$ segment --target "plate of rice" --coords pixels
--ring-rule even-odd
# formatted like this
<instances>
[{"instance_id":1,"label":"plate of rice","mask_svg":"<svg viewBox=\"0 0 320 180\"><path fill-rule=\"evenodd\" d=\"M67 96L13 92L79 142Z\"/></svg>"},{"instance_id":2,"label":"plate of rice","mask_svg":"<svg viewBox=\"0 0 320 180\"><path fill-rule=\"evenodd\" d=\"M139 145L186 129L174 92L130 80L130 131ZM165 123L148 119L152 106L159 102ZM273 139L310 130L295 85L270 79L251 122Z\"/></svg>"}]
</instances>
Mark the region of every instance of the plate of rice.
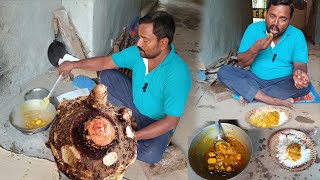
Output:
<instances>
[{"instance_id":1,"label":"plate of rice","mask_svg":"<svg viewBox=\"0 0 320 180\"><path fill-rule=\"evenodd\" d=\"M276 164L282 168L293 172L302 171L308 168L315 163L316 158L317 154L315 150L315 145L311 138L307 136L304 132L292 129L285 129L279 131L272 135L269 141L268 146L269 152L271 157Z\"/></svg>"},{"instance_id":2,"label":"plate of rice","mask_svg":"<svg viewBox=\"0 0 320 180\"><path fill-rule=\"evenodd\" d=\"M259 107L252 110L247 113L245 119L253 126L260 128L273 128L281 125L285 123L290 119L291 119L291 110L288 109L283 107L273 106L261 106L263 107Z\"/></svg>"}]
</instances>

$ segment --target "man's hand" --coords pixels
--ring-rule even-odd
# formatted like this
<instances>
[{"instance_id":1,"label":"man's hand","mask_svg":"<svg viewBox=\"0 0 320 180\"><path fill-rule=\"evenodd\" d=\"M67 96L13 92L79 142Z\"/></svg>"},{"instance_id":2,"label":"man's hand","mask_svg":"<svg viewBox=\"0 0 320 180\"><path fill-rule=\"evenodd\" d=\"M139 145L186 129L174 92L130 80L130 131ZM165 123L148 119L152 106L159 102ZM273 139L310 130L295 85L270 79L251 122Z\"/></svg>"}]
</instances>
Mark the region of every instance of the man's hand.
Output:
<instances>
[{"instance_id":1,"label":"man's hand","mask_svg":"<svg viewBox=\"0 0 320 180\"><path fill-rule=\"evenodd\" d=\"M241 53L239 53L237 57L238 59L239 65L244 68L251 65L254 61L259 52L260 51L265 49L269 47L273 39L273 35L271 34L267 34L269 35L265 38L260 39L255 42L249 49L248 51Z\"/></svg>"},{"instance_id":2,"label":"man's hand","mask_svg":"<svg viewBox=\"0 0 320 180\"><path fill-rule=\"evenodd\" d=\"M265 49L269 47L272 42L273 38L273 36L270 32L270 34L268 34L266 38L264 38L257 40L251 48L254 51L252 52L258 53L260 51Z\"/></svg>"},{"instance_id":3,"label":"man's hand","mask_svg":"<svg viewBox=\"0 0 320 180\"><path fill-rule=\"evenodd\" d=\"M112 56L110 55L108 56L103 56L84 59L77 61L72 61L74 62L68 61L63 62L65 63L60 64L58 68L59 73L60 75L63 71L64 74L68 74L70 73L72 69L80 69L94 71L99 71L107 69L113 69L117 68L117 67L113 61Z\"/></svg>"},{"instance_id":4,"label":"man's hand","mask_svg":"<svg viewBox=\"0 0 320 180\"><path fill-rule=\"evenodd\" d=\"M306 72L300 69L296 69L294 72L293 77L293 79L295 83L295 87L298 89L300 89L308 87L308 85L310 81L308 76Z\"/></svg>"},{"instance_id":5,"label":"man's hand","mask_svg":"<svg viewBox=\"0 0 320 180\"><path fill-rule=\"evenodd\" d=\"M68 74L72 72L70 71L74 68L73 63L74 62L67 61L63 62L63 63L59 65L58 70L60 75L61 73Z\"/></svg>"}]
</instances>

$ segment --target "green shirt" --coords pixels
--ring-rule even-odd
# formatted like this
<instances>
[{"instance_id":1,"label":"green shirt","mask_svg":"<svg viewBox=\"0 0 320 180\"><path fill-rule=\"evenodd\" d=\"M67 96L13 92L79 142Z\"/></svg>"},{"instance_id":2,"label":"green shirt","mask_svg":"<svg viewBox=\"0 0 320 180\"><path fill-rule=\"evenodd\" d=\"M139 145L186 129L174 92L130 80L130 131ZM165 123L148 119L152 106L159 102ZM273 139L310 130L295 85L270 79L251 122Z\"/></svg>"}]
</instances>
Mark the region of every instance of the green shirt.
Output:
<instances>
[{"instance_id":1,"label":"green shirt","mask_svg":"<svg viewBox=\"0 0 320 180\"><path fill-rule=\"evenodd\" d=\"M306 40L301 30L289 25L277 44L276 44L274 48L270 46L266 49L259 52L254 61L251 65L251 71L261 79L268 80L285 77L293 74L293 70L294 68L293 63L298 62L307 64L308 60L308 49ZM266 23L265 21L255 23L251 24L247 29L242 38L239 50L240 53L245 52L258 40L262 38L266 38L267 34Z\"/></svg>"},{"instance_id":2,"label":"green shirt","mask_svg":"<svg viewBox=\"0 0 320 180\"><path fill-rule=\"evenodd\" d=\"M115 64L119 67L131 69L133 71L132 80L133 101L139 112L153 119L158 120L163 119L167 115L179 117L182 116L187 100L188 95L190 91L192 83L190 72L186 63L174 51L174 46L171 44L171 51L161 64L160 64L150 72L146 74L146 66L136 45L123 50L120 52L112 55L112 58Z\"/></svg>"}]
</instances>

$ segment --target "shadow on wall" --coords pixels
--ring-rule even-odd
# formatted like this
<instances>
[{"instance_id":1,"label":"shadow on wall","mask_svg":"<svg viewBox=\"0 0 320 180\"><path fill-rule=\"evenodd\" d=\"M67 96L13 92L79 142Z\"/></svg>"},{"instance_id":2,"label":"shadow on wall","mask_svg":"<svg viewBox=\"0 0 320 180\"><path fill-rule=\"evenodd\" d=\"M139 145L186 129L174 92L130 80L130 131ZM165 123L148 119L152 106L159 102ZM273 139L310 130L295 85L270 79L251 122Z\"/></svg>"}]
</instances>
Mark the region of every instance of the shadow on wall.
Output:
<instances>
[{"instance_id":1,"label":"shadow on wall","mask_svg":"<svg viewBox=\"0 0 320 180\"><path fill-rule=\"evenodd\" d=\"M2 103L4 103L7 99L7 97L11 94L11 90L7 87L10 87L12 83L11 74L11 69L9 63L7 59L8 59L3 49L0 44L0 81L0 97L1 101L0 103L0 107L2 107Z\"/></svg>"},{"instance_id":2,"label":"shadow on wall","mask_svg":"<svg viewBox=\"0 0 320 180\"><path fill-rule=\"evenodd\" d=\"M252 1L235 1L231 0L217 1L206 0L203 11L202 27L201 34L201 47L202 51L200 53L199 58L207 67L211 64L218 60L219 58L226 57L231 50L236 50L239 46L242 36L245 30L250 23L252 23Z\"/></svg>"}]
</instances>

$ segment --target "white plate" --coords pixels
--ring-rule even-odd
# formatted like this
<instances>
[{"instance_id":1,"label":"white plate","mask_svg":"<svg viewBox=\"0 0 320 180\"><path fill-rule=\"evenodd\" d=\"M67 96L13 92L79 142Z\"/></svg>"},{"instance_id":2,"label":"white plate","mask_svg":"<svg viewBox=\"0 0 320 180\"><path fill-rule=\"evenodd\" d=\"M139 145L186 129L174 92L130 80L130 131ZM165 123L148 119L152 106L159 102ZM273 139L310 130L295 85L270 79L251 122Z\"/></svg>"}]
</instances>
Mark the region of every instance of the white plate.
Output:
<instances>
[{"instance_id":1,"label":"white plate","mask_svg":"<svg viewBox=\"0 0 320 180\"><path fill-rule=\"evenodd\" d=\"M287 170L295 172L298 171L302 171L309 168L310 166L314 164L316 159L317 153L315 149L315 145L311 138L307 136L304 132L293 129L286 129L275 132L269 140L268 147L270 155L273 161L280 167ZM277 156L278 152L279 136L282 134L287 135L291 134L296 136L300 141L301 142L303 142L306 147L306 148L311 150L310 155L310 159L306 162L298 166L293 167L289 167L280 162L279 158Z\"/></svg>"},{"instance_id":2,"label":"white plate","mask_svg":"<svg viewBox=\"0 0 320 180\"><path fill-rule=\"evenodd\" d=\"M274 109L281 113L282 112L284 112L287 118L287 119L280 123L276 126L272 127L266 127L268 128L272 128L277 127L284 124L290 120L292 116L291 114L291 110L287 108L283 107L275 106L261 106L263 107L258 107L253 109L246 114L245 118L249 124L250 124L255 127L262 128L264 128L253 124L252 125L252 121L250 119L251 116L256 113L256 112L265 110Z\"/></svg>"}]
</instances>

